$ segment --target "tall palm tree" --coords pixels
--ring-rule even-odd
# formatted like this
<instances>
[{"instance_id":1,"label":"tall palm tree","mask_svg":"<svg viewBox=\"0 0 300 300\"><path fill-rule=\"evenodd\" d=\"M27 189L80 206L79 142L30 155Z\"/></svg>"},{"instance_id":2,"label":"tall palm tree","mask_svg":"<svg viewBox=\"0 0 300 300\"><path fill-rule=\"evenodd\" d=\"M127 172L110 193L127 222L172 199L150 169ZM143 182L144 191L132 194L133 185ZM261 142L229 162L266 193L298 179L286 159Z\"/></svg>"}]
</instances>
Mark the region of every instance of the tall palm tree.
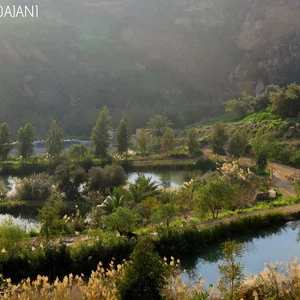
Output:
<instances>
[{"instance_id":1,"label":"tall palm tree","mask_svg":"<svg viewBox=\"0 0 300 300\"><path fill-rule=\"evenodd\" d=\"M163 136L163 135L167 128L171 127L173 124L168 118L162 115L155 115L154 117L150 118L150 119L147 124L147 128L151 135L160 137Z\"/></svg>"}]
</instances>

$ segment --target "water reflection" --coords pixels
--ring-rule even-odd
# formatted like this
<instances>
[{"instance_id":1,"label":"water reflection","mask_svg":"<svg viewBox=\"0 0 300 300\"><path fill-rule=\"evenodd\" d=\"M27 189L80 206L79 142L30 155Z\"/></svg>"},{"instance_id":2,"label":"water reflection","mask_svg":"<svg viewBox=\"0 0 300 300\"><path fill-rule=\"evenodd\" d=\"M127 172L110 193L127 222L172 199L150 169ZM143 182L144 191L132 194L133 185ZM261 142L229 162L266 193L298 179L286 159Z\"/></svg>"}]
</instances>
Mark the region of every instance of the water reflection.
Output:
<instances>
[{"instance_id":1,"label":"water reflection","mask_svg":"<svg viewBox=\"0 0 300 300\"><path fill-rule=\"evenodd\" d=\"M182 171L180 172L160 172L158 173L154 172L150 172L142 173L147 177L151 177L152 181L156 181L160 185L165 188L176 187L181 187L184 181L188 181L192 178L193 174L187 171ZM23 177L7 176L0 176L0 186L2 184L6 187L8 192L6 196L13 196L16 191L16 179ZM137 172L133 172L128 174L128 180L131 182L135 182L138 177L139 173ZM79 187L82 189L84 186Z\"/></svg>"},{"instance_id":2,"label":"water reflection","mask_svg":"<svg viewBox=\"0 0 300 300\"><path fill-rule=\"evenodd\" d=\"M15 194L16 190L16 179L19 177L9 176L0 176L0 187L3 188L3 187L5 188L7 192L7 196L13 196Z\"/></svg>"},{"instance_id":3,"label":"water reflection","mask_svg":"<svg viewBox=\"0 0 300 300\"><path fill-rule=\"evenodd\" d=\"M254 234L245 234L241 236L237 236L233 238L236 242L244 244L246 249L245 253L242 259L242 263L244 264L244 274L247 275L259 273L264 269L264 263L280 261L286 262L290 260L290 255L293 257L298 256L300 252L299 234L300 222L291 222L282 227L276 227L266 230L260 231ZM218 270L218 266L224 262L220 244L214 244L197 255L192 255L187 258L182 258L181 263L182 269L187 271L187 273L182 273L182 278L186 281L191 283L196 281L201 274L207 285L211 283L215 285L219 276Z\"/></svg>"},{"instance_id":4,"label":"water reflection","mask_svg":"<svg viewBox=\"0 0 300 300\"><path fill-rule=\"evenodd\" d=\"M165 188L176 187L181 187L183 183L183 182L188 181L193 177L194 171L193 173L188 171L180 171L176 172L172 171L168 171L166 172L147 172L141 173L133 172L128 174L128 178L129 182L135 182L138 177L139 174L144 174L146 178L147 177L151 177L153 182L154 181L161 186Z\"/></svg>"},{"instance_id":5,"label":"water reflection","mask_svg":"<svg viewBox=\"0 0 300 300\"><path fill-rule=\"evenodd\" d=\"M13 225L18 225L19 227L27 232L29 232L32 230L39 232L41 227L40 222L34 219L30 218L24 218L20 216L19 217L15 217L11 215L7 214L0 214L0 226L2 225L9 220L11 220Z\"/></svg>"},{"instance_id":6,"label":"water reflection","mask_svg":"<svg viewBox=\"0 0 300 300\"><path fill-rule=\"evenodd\" d=\"M92 146L90 141L88 140L87 140L67 139L65 140L64 141L64 147L63 151L67 151L72 145L77 144L82 144L89 148ZM33 141L34 153L37 154L46 154L46 141L43 140ZM11 150L10 155L15 156L19 155L18 154L17 147L15 147Z\"/></svg>"}]
</instances>

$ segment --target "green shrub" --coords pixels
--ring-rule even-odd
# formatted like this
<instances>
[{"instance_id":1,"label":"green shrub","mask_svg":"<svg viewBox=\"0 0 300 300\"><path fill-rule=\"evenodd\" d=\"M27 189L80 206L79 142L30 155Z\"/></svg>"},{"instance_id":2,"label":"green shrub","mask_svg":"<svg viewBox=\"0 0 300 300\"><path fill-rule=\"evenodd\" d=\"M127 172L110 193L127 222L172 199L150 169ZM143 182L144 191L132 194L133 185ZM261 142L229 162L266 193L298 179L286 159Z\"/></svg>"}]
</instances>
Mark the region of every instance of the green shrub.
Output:
<instances>
[{"instance_id":1,"label":"green shrub","mask_svg":"<svg viewBox=\"0 0 300 300\"><path fill-rule=\"evenodd\" d=\"M296 151L290 159L290 164L295 167L300 167L300 151Z\"/></svg>"},{"instance_id":2,"label":"green shrub","mask_svg":"<svg viewBox=\"0 0 300 300\"><path fill-rule=\"evenodd\" d=\"M89 150L85 145L81 144L74 144L68 149L67 156L70 160L75 160L80 161L86 157L89 152Z\"/></svg>"},{"instance_id":3,"label":"green shrub","mask_svg":"<svg viewBox=\"0 0 300 300\"><path fill-rule=\"evenodd\" d=\"M38 217L42 224L41 229L41 235L45 237L47 242L53 235L57 234L63 230L65 224L64 223L64 219L63 221L60 217L60 210L62 205L62 201L61 200L58 196L54 195L45 203L45 204L41 210L39 210Z\"/></svg>"},{"instance_id":4,"label":"green shrub","mask_svg":"<svg viewBox=\"0 0 300 300\"><path fill-rule=\"evenodd\" d=\"M199 139L199 145L202 149L203 148L209 145L209 141L207 137L203 137Z\"/></svg>"},{"instance_id":5,"label":"green shrub","mask_svg":"<svg viewBox=\"0 0 300 300\"><path fill-rule=\"evenodd\" d=\"M136 230L141 219L141 217L137 214L126 208L122 207L118 207L115 212L106 217L105 222L105 224L109 230L115 231L119 231L118 232L121 236L129 234Z\"/></svg>"},{"instance_id":6,"label":"green shrub","mask_svg":"<svg viewBox=\"0 0 300 300\"><path fill-rule=\"evenodd\" d=\"M6 255L13 256L19 251L22 249L21 242L26 235L24 230L23 230L18 226L14 224L13 223L12 219L8 219L3 222L0 226L0 251L4 252Z\"/></svg>"},{"instance_id":7,"label":"green shrub","mask_svg":"<svg viewBox=\"0 0 300 300\"><path fill-rule=\"evenodd\" d=\"M158 300L162 299L160 292L166 283L167 268L164 265L158 253L154 251L154 246L150 239L147 238L140 241L136 246L130 258L131 259L126 266L121 278L116 282L117 288L117 294L118 298L123 300L130 299Z\"/></svg>"},{"instance_id":8,"label":"green shrub","mask_svg":"<svg viewBox=\"0 0 300 300\"><path fill-rule=\"evenodd\" d=\"M179 150L180 149L176 149L172 151L168 156L172 158L183 158L181 159L188 157L188 154L186 153L187 152L181 149Z\"/></svg>"},{"instance_id":9,"label":"green shrub","mask_svg":"<svg viewBox=\"0 0 300 300\"><path fill-rule=\"evenodd\" d=\"M108 165L103 168L99 167L93 167L89 170L88 175L88 187L89 191L99 191L104 194L107 190L109 191L113 189L115 187L120 186L125 184L127 177L127 176L122 166L116 164L114 165Z\"/></svg>"},{"instance_id":10,"label":"green shrub","mask_svg":"<svg viewBox=\"0 0 300 300\"><path fill-rule=\"evenodd\" d=\"M39 235L39 232L35 231L37 230L31 229L28 233L28 234L31 238L36 237Z\"/></svg>"},{"instance_id":11,"label":"green shrub","mask_svg":"<svg viewBox=\"0 0 300 300\"><path fill-rule=\"evenodd\" d=\"M27 200L37 200L41 201L42 200L44 201L48 199L51 194L53 190L53 183L52 178L48 175L44 173L39 173L41 174L34 174L30 176L23 179L17 179L16 184L16 196L18 199Z\"/></svg>"},{"instance_id":12,"label":"green shrub","mask_svg":"<svg viewBox=\"0 0 300 300\"><path fill-rule=\"evenodd\" d=\"M216 170L216 163L212 160L208 158L201 158L197 160L195 164L195 168L206 172L211 170L212 171Z\"/></svg>"}]
</instances>

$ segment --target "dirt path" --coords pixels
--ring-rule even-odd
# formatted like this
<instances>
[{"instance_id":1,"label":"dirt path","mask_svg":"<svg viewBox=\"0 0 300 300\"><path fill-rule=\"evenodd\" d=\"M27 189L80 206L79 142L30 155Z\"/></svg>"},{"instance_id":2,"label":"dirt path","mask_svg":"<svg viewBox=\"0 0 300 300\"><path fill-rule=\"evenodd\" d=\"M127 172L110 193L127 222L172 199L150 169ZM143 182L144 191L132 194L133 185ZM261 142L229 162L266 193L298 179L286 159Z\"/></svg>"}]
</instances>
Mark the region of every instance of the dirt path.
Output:
<instances>
[{"instance_id":1,"label":"dirt path","mask_svg":"<svg viewBox=\"0 0 300 300\"><path fill-rule=\"evenodd\" d=\"M278 163L274 162L269 162L268 166L272 173L272 184L276 187L278 187L281 192L282 192L283 196L294 197L295 195L292 180L296 177L300 175L300 170L295 168ZM251 158L247 158L245 157L240 159L240 164L249 166L254 164L254 162Z\"/></svg>"},{"instance_id":2,"label":"dirt path","mask_svg":"<svg viewBox=\"0 0 300 300\"><path fill-rule=\"evenodd\" d=\"M272 172L272 184L276 187L282 192L283 196L291 197L295 196L292 180L296 177L300 177L300 169L295 168L278 163L274 162L269 162L268 167ZM239 159L240 165L250 166L255 164L255 162L252 158L244 157ZM204 156L209 157L213 156L211 149L206 149L202 152L204 152ZM229 156L220 156L220 158L229 159Z\"/></svg>"}]
</instances>

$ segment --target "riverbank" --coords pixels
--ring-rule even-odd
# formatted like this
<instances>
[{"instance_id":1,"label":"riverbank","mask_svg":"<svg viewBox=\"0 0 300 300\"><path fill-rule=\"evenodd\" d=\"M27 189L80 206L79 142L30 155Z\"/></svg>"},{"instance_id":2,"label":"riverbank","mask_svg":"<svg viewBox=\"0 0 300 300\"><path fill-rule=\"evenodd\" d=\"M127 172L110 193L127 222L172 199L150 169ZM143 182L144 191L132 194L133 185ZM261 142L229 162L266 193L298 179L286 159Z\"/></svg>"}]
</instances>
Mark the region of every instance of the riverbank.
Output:
<instances>
[{"instance_id":1,"label":"riverbank","mask_svg":"<svg viewBox=\"0 0 300 300\"><path fill-rule=\"evenodd\" d=\"M289 221L300 220L300 203L296 203L298 204L294 204L283 206L271 208L244 212L235 215L223 217L216 220L209 220L202 223L197 226L198 230L199 229L215 226L221 224L227 224L235 220L238 220L245 217L248 217L260 215L264 215L270 213L280 213L285 215L286 217L287 222Z\"/></svg>"},{"instance_id":2,"label":"riverbank","mask_svg":"<svg viewBox=\"0 0 300 300\"><path fill-rule=\"evenodd\" d=\"M25 218L29 217L34 218L37 216L38 212L44 205L47 201L25 201L6 199L2 199L0 202L0 214L7 214L11 215L15 217L21 216ZM82 201L65 201L61 208L60 214L61 216L74 214L75 210L75 205L79 209L81 214L84 215L90 211L93 205L94 204Z\"/></svg>"},{"instance_id":3,"label":"riverbank","mask_svg":"<svg viewBox=\"0 0 300 300\"><path fill-rule=\"evenodd\" d=\"M4 278L11 278L14 282L18 282L24 278L35 278L38 274L48 276L50 280L54 280L57 276L61 278L68 274L84 274L89 276L90 272L95 269L100 260L106 267L114 257L115 263L120 263L123 259L127 259L132 252L138 240L146 236L142 233L137 239L133 238L118 237L113 233L96 231L98 232L90 235L78 236L82 240L68 247L64 244L58 245L56 243L44 244L43 240L35 239L30 239L16 252L12 253L6 252L0 256L0 262ZM299 205L294 211L282 212L278 212L274 211L270 213L245 216L234 219L229 222L221 222L199 228L188 224L184 227L178 228L167 227L161 226L158 231L145 234L153 237L156 249L162 257L166 257L175 256L179 258L195 253L199 253L207 250L209 246L215 243L220 243L228 239L234 239L237 235L249 232L258 232L269 227L278 226L282 226L288 221L300 219Z\"/></svg>"},{"instance_id":4,"label":"riverbank","mask_svg":"<svg viewBox=\"0 0 300 300\"><path fill-rule=\"evenodd\" d=\"M67 164L74 167L82 167L87 170L93 167L103 166L114 163L121 165L125 171L130 172L164 171L185 170L200 170L204 171L213 170L216 168L216 161L201 156L182 158L172 158L165 156L159 156L154 159L150 157L129 159L115 160L113 158L109 158L106 160L102 160L90 157L82 160L70 160L66 157L63 156L59 158L48 158L44 155L37 155L26 161L20 160L16 158L11 158L11 160L0 162L0 176L26 176L35 173L40 173L45 172L52 175L59 164Z\"/></svg>"},{"instance_id":5,"label":"riverbank","mask_svg":"<svg viewBox=\"0 0 300 300\"><path fill-rule=\"evenodd\" d=\"M121 164L126 171L135 172L160 171L165 171L167 170L172 171L183 170L187 171L199 170L205 172L216 169L216 161L209 158L200 157L186 158L182 159L178 158L172 158L164 157L166 158L156 159L155 160L150 158L146 159L142 159L128 160L122 162Z\"/></svg>"}]
</instances>

